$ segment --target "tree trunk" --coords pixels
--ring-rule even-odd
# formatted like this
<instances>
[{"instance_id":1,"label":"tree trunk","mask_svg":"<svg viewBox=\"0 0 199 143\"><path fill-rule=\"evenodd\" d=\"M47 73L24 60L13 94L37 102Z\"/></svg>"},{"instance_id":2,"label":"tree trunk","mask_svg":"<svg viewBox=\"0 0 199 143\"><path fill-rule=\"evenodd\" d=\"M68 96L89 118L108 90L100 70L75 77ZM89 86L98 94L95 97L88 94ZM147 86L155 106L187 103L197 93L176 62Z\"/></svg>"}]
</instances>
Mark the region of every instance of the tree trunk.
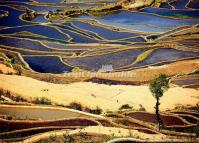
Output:
<instances>
[{"instance_id":1,"label":"tree trunk","mask_svg":"<svg viewBox=\"0 0 199 143\"><path fill-rule=\"evenodd\" d=\"M159 98L157 96L156 101L156 108L155 106L156 112L156 120L158 124L158 128L160 131L160 127L162 124L161 118L159 112L159 107L160 103L159 102Z\"/></svg>"}]
</instances>

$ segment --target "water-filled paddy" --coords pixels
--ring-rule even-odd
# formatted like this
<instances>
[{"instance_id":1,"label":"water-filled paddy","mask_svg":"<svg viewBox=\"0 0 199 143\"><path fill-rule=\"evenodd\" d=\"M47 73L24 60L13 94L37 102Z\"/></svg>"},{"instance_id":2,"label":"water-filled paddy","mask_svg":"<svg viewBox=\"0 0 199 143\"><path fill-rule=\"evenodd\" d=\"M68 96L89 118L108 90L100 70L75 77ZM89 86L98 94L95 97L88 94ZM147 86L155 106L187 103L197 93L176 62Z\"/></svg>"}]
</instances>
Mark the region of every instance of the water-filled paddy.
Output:
<instances>
[{"instance_id":1,"label":"water-filled paddy","mask_svg":"<svg viewBox=\"0 0 199 143\"><path fill-rule=\"evenodd\" d=\"M98 17L85 16L81 16L78 18L89 19L93 19L98 21L101 23L106 25L118 27L133 30L138 30L148 32L162 32L175 27L184 25L188 25L197 24L199 21L199 20L189 19L172 19L158 16L150 14L145 13L133 12L123 11L121 12L116 14L112 14L104 16ZM145 27L147 28L143 28L143 24Z\"/></svg>"},{"instance_id":2,"label":"water-filled paddy","mask_svg":"<svg viewBox=\"0 0 199 143\"><path fill-rule=\"evenodd\" d=\"M69 56L73 55L74 57L64 57L64 61L73 66L92 71L99 71L103 65L112 65L114 70L121 67L134 68L162 62L170 62L173 60L178 60L184 58L199 56L199 53L181 51L169 48L156 50L144 60L133 65L132 64L140 54L148 49L143 49L151 44L146 41L144 36L149 36L146 34L141 34L134 31L139 30L154 35L155 32L161 32L161 35L156 34L156 36L164 36L188 27L179 27L185 25L191 26L191 25L199 23L199 14L198 10L193 10L189 9L183 10L187 0L182 0L180 4L179 3L173 4L179 10L171 10L171 7L166 4L160 7L169 7L169 9L153 8L146 8L141 12L122 11L118 13L95 17L83 15L78 18L84 18L84 22L78 19L65 19L69 21L54 21L51 23L42 16L44 15L40 15L31 22L19 20L19 16L24 13L5 6L0 6L0 10L9 11L9 15L0 19L0 26L4 27L7 26L7 29L0 29L0 41L1 45L10 46L17 49L13 49L11 50L20 52L24 57L24 58L33 70L45 73L62 73L66 71L71 71L71 67L63 63L59 57L55 56L29 56L32 55L36 55L36 51L41 51L49 53L53 51L66 52L70 53ZM38 3L23 3L29 0L24 0L15 2L10 0L10 2L6 2L3 4L13 4L27 7L38 12L44 12L53 11L71 6L87 7L101 4L103 3L94 3L90 4L86 3L60 4L59 6L52 3L61 2L61 0L37 0L40 2L52 2L44 6L39 5ZM198 44L197 39L189 41L182 41L180 44L188 48L193 48L197 49ZM130 43L132 47L141 47L142 49L133 49L118 51L117 46L125 45L129 45ZM91 24L85 23L85 19L92 19L98 21L99 25L95 23ZM101 44L113 44L117 45L114 50L104 45L100 48ZM78 43L84 43L84 45L72 46L67 44L76 44ZM88 46L87 43L92 44L98 43L100 46ZM179 19L172 19L164 16L172 16ZM129 29L125 31L114 27ZM175 28L175 30L164 33L164 32L172 29ZM28 34L24 34L24 30L30 33ZM105 27L104 25L108 25L110 28ZM4 36L10 33L9 37ZM70 51L78 52L74 54ZM135 46L131 44L135 42ZM4 2L0 0L1 4ZM193 5L191 2L189 6ZM99 26L101 22L103 25ZM193 17L196 19L191 19Z\"/></svg>"},{"instance_id":3,"label":"water-filled paddy","mask_svg":"<svg viewBox=\"0 0 199 143\"><path fill-rule=\"evenodd\" d=\"M101 69L103 65L112 65L113 69L122 66L128 65L132 63L136 58L143 50L139 49L129 49L131 50L126 50L114 53L102 55L96 56L83 57L77 58L70 58L63 60L65 61L71 65L75 66L88 70L93 71L97 71Z\"/></svg>"},{"instance_id":4,"label":"water-filled paddy","mask_svg":"<svg viewBox=\"0 0 199 143\"><path fill-rule=\"evenodd\" d=\"M72 50L70 51L75 50L92 50L96 49L96 48L92 46L93 47L85 46L69 46L65 44L64 46L64 44L60 44L48 42L44 42L44 44L48 46L49 47L50 47L62 50Z\"/></svg>"},{"instance_id":5,"label":"water-filled paddy","mask_svg":"<svg viewBox=\"0 0 199 143\"><path fill-rule=\"evenodd\" d=\"M21 39L9 37L0 37L0 41L1 45L9 46L17 48L26 49L32 50L45 51L50 51L50 49L49 49L38 42L24 39Z\"/></svg>"},{"instance_id":6,"label":"water-filled paddy","mask_svg":"<svg viewBox=\"0 0 199 143\"><path fill-rule=\"evenodd\" d=\"M163 62L167 62L171 61L178 60L185 58L194 57L199 56L199 53L190 52L186 51L182 51L174 49L169 48L166 48L162 49L158 49L156 50L143 61L136 64L133 66L136 67L142 66L158 63Z\"/></svg>"},{"instance_id":7,"label":"water-filled paddy","mask_svg":"<svg viewBox=\"0 0 199 143\"><path fill-rule=\"evenodd\" d=\"M13 2L11 1L22 2L30 2L30 0L6 0L7 1ZM5 1L5 0L1 0L0 1L0 2L3 1Z\"/></svg>"},{"instance_id":8,"label":"water-filled paddy","mask_svg":"<svg viewBox=\"0 0 199 143\"><path fill-rule=\"evenodd\" d=\"M72 70L72 67L69 66L65 64L61 61L59 57L55 56L25 56L23 57L24 59L29 65L32 69L38 72L47 73L54 73L56 74L68 72Z\"/></svg>"},{"instance_id":9,"label":"water-filled paddy","mask_svg":"<svg viewBox=\"0 0 199 143\"><path fill-rule=\"evenodd\" d=\"M3 14L4 14L8 11L0 10L0 11L0 15Z\"/></svg>"},{"instance_id":10,"label":"water-filled paddy","mask_svg":"<svg viewBox=\"0 0 199 143\"><path fill-rule=\"evenodd\" d=\"M131 38L126 39L123 41L134 42L146 42L146 40L142 37L133 37Z\"/></svg>"},{"instance_id":11,"label":"water-filled paddy","mask_svg":"<svg viewBox=\"0 0 199 143\"><path fill-rule=\"evenodd\" d=\"M188 48L199 49L199 39L186 39L188 40L179 41L179 44Z\"/></svg>"},{"instance_id":12,"label":"water-filled paddy","mask_svg":"<svg viewBox=\"0 0 199 143\"><path fill-rule=\"evenodd\" d=\"M69 30L65 30L61 29L61 31L71 36L72 40L71 38L70 42L83 43L97 43L97 41L88 37L87 37L83 35L81 35L75 32L73 32Z\"/></svg>"},{"instance_id":13,"label":"water-filled paddy","mask_svg":"<svg viewBox=\"0 0 199 143\"><path fill-rule=\"evenodd\" d=\"M177 9L185 9L186 7L185 8L186 4L190 1L188 0L179 0L176 2L171 3L171 5L175 7Z\"/></svg>"},{"instance_id":14,"label":"water-filled paddy","mask_svg":"<svg viewBox=\"0 0 199 143\"><path fill-rule=\"evenodd\" d=\"M32 4L22 2L20 1L7 1L2 3L2 1L0 1L0 4L4 5L13 4L19 6L24 6L32 10L39 12L43 12L54 11L58 9L63 9L70 6L67 5L60 6L48 5L37 5L37 3L34 4L30 3Z\"/></svg>"},{"instance_id":15,"label":"water-filled paddy","mask_svg":"<svg viewBox=\"0 0 199 143\"><path fill-rule=\"evenodd\" d=\"M197 0L195 1L190 1L190 2L187 6L188 8L199 9L199 2Z\"/></svg>"},{"instance_id":16,"label":"water-filled paddy","mask_svg":"<svg viewBox=\"0 0 199 143\"><path fill-rule=\"evenodd\" d=\"M77 3L74 3L70 4L64 4L59 6L47 5L42 5L44 6L38 5L25 4L23 5L33 10L41 12L56 11L57 9L61 10L68 7L77 7L84 8L97 6L102 4L99 3L98 5L97 3L95 4Z\"/></svg>"},{"instance_id":17,"label":"water-filled paddy","mask_svg":"<svg viewBox=\"0 0 199 143\"><path fill-rule=\"evenodd\" d=\"M177 18L199 18L199 10L184 10L178 9L180 10L163 9L148 7L150 8L146 8L142 11L145 12L155 14L161 15L164 16L173 16Z\"/></svg>"},{"instance_id":18,"label":"water-filled paddy","mask_svg":"<svg viewBox=\"0 0 199 143\"><path fill-rule=\"evenodd\" d=\"M43 23L48 23L49 21L48 20L44 18L44 15L40 15L38 16L32 20L32 22Z\"/></svg>"},{"instance_id":19,"label":"water-filled paddy","mask_svg":"<svg viewBox=\"0 0 199 143\"><path fill-rule=\"evenodd\" d=\"M56 29L51 27L40 25L29 25L31 26L26 26L13 28L5 29L4 30L0 30L0 34L12 34L18 32L25 31L29 31L29 32L44 36L49 37L47 38L51 38L63 40L67 41L69 38L65 35L62 33L61 33Z\"/></svg>"},{"instance_id":20,"label":"water-filled paddy","mask_svg":"<svg viewBox=\"0 0 199 143\"><path fill-rule=\"evenodd\" d=\"M34 1L42 3L58 3L64 1L62 0L52 0L54 1L50 0L34 0Z\"/></svg>"},{"instance_id":21,"label":"water-filled paddy","mask_svg":"<svg viewBox=\"0 0 199 143\"><path fill-rule=\"evenodd\" d=\"M160 9L161 8L171 9L171 6L167 3L163 3L160 5Z\"/></svg>"},{"instance_id":22,"label":"water-filled paddy","mask_svg":"<svg viewBox=\"0 0 199 143\"><path fill-rule=\"evenodd\" d=\"M10 12L8 13L10 14L6 17L0 18L0 26L9 26L7 27L18 26L30 24L27 22L25 22L19 19L19 17L23 12L18 11L8 7L4 6L0 6L0 9L6 11Z\"/></svg>"},{"instance_id":23,"label":"water-filled paddy","mask_svg":"<svg viewBox=\"0 0 199 143\"><path fill-rule=\"evenodd\" d=\"M30 5L26 4L24 5L32 10L34 10L39 12L43 12L54 11L58 9L60 9L60 10L65 8L68 6L62 6L64 7L60 6L44 6Z\"/></svg>"},{"instance_id":24,"label":"water-filled paddy","mask_svg":"<svg viewBox=\"0 0 199 143\"><path fill-rule=\"evenodd\" d=\"M195 84L199 84L199 78L194 78L196 79L192 78L194 79L190 78L191 79L188 78L186 79L182 79L174 80L174 83L180 86L189 85Z\"/></svg>"},{"instance_id":25,"label":"water-filled paddy","mask_svg":"<svg viewBox=\"0 0 199 143\"><path fill-rule=\"evenodd\" d=\"M91 31L92 31L98 34L102 37L106 39L112 40L117 39L127 38L129 37L138 36L141 34L133 33L124 32L114 31L110 30L102 27L96 26L82 22L78 21L77 22L73 22L73 25L77 26L77 27Z\"/></svg>"},{"instance_id":26,"label":"water-filled paddy","mask_svg":"<svg viewBox=\"0 0 199 143\"><path fill-rule=\"evenodd\" d=\"M33 36L29 35L25 35L16 34L12 35L7 35L9 36L19 38L23 38L32 40L41 41L41 42L45 41L52 42L56 42L62 44L68 44L69 42L57 39L50 38L40 37Z\"/></svg>"},{"instance_id":27,"label":"water-filled paddy","mask_svg":"<svg viewBox=\"0 0 199 143\"><path fill-rule=\"evenodd\" d=\"M29 106L28 106L25 108L19 107L21 106L15 107L12 106L10 107L1 106L0 109L0 114L4 114L10 116L14 116L18 118L26 119L28 117L34 119L50 120L61 119L71 118L82 117L91 117L89 118L93 117L79 112L69 110L66 108L62 109L64 108L55 109L50 107L42 107L38 108L34 106L33 107Z\"/></svg>"},{"instance_id":28,"label":"water-filled paddy","mask_svg":"<svg viewBox=\"0 0 199 143\"><path fill-rule=\"evenodd\" d=\"M64 30L68 31L68 30L72 32L74 32L87 37L97 39L103 39L96 34L96 33L89 31L85 31L85 29L80 29L77 27L76 27L70 23L65 23L67 24L59 25L61 24L53 25Z\"/></svg>"}]
</instances>

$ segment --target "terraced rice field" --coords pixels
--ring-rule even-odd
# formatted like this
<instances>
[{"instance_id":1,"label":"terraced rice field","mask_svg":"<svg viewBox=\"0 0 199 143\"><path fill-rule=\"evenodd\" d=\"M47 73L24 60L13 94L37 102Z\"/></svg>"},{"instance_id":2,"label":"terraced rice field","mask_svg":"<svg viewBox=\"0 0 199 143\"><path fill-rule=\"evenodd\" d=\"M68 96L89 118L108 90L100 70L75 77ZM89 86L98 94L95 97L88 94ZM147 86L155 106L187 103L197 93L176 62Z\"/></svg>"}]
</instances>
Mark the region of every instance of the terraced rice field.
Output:
<instances>
[{"instance_id":1,"label":"terraced rice field","mask_svg":"<svg viewBox=\"0 0 199 143\"><path fill-rule=\"evenodd\" d=\"M102 55L96 56L92 56L76 58L65 59L64 61L65 61L70 64L80 68L88 70L92 70L97 71L101 69L103 65L112 65L114 69L119 67L131 64L142 51L141 49L132 49L128 50L125 50L120 52L109 54Z\"/></svg>"},{"instance_id":2,"label":"terraced rice field","mask_svg":"<svg viewBox=\"0 0 199 143\"><path fill-rule=\"evenodd\" d=\"M115 129L120 128L122 134L126 132L121 128L128 129L130 132L139 134L140 137L145 134L150 135L158 140L158 136L161 136L162 139L165 139L165 135L170 137L178 135L180 141L180 135L183 138L187 136L192 136L192 133L182 134L173 130L178 130L177 127L188 131L187 127L192 127L196 126L195 122L199 120L197 117L193 117L192 112L198 115L195 111L183 111L178 114L171 112L166 114L170 115L162 115L161 117L164 123L171 131L164 132L164 131L159 132L154 129L154 124L149 124L149 122L153 123L155 122L155 118L154 114L149 113L145 112L133 112L126 114L111 113L104 116L96 116L73 110L61 108L46 107L30 106L28 107L12 105L1 105L0 108L4 110L4 112L1 111L1 115L13 115L15 114L19 121L0 119L0 132L0 138L6 141L18 141L25 140L24 143L29 139L34 140L35 137L37 137L37 143L45 138L48 138L48 136L39 136L46 133L52 133L49 131L53 131L60 138L62 138L63 134L57 134L58 132L64 133L64 131L71 132L76 132L88 134L93 131L94 134L95 131L85 128L84 132L78 129L80 128L88 126L98 131L97 136L102 135L110 136L106 132L107 129L111 133L113 128ZM30 121L23 119L28 117ZM103 139L110 140L104 136ZM26 110L20 110L20 108L24 108ZM27 117L27 112L31 113ZM7 124L12 125L8 128ZM105 132L100 133L101 129ZM49 116L42 116L44 115L51 115ZM196 141L195 139L190 142ZM74 116L76 118L70 118ZM41 118L38 120L39 116ZM93 135L91 133L91 138Z\"/></svg>"},{"instance_id":3,"label":"terraced rice field","mask_svg":"<svg viewBox=\"0 0 199 143\"><path fill-rule=\"evenodd\" d=\"M27 57L29 56L25 56L24 59L30 66L33 70L44 73L59 73L70 72L72 69L73 68L68 65L67 65L60 60L59 57L53 56L55 57L51 56L33 56ZM35 64L36 63L38 64ZM47 63L49 64L46 64Z\"/></svg>"},{"instance_id":4,"label":"terraced rice field","mask_svg":"<svg viewBox=\"0 0 199 143\"><path fill-rule=\"evenodd\" d=\"M62 5L60 0L53 3L61 3L55 6L52 2L45 1L41 1L37 4L33 2L29 3L29 1L7 1L4 3L1 2L1 10L10 12L7 16L0 19L0 25L5 28L0 29L1 39L1 44L5 46L10 46L9 51L13 46L13 51L21 52L22 55L31 55L31 52L26 50L49 52L56 52L61 54L61 59L73 66L91 71L97 71L104 65L112 65L113 69L128 69L137 68L148 65L154 65L161 62L168 63L190 57L197 57L199 53L195 52L195 53L188 51L176 51L173 49L156 49L151 54L141 61L137 63L134 63L140 54L139 49L136 49L136 43L140 43L141 51L144 52L147 47L146 44L150 42L154 46L157 44L151 42L147 37L156 33L157 37L165 37L181 31L179 27L185 25L190 28L193 25L198 23L198 11L190 9L184 10L187 1L180 1L171 5L178 10L155 8L147 8L143 9L143 12L119 11L114 14L104 15L106 16L93 17L84 15L73 19L53 21L48 21L45 16L46 12L64 8L71 5ZM34 10L41 14L31 21L28 21L21 19L21 15L25 12L25 7ZM185 40L178 45L188 48L197 49L198 45L197 40L197 39ZM99 46L102 44L107 44L116 45L115 49L106 49ZM68 57L62 56L61 52L67 51L68 49L73 57ZM80 57L76 55L86 55L84 52L89 50L91 53L95 53L97 54ZM91 46L73 46L73 44L94 44ZM46 70L40 70L33 68L38 72L50 71L52 73L56 73L56 71ZM136 52L129 52L126 49L132 48ZM164 52L166 52L169 56L164 58ZM122 45L126 45L123 50L119 47ZM53 63L59 64L58 61L53 60ZM117 59L118 55L122 58ZM82 5L87 3L78 3ZM99 52L96 50L98 49L102 50ZM169 16L178 18L174 19ZM11 18L13 22L9 22ZM70 43L70 47L66 45ZM185 16L189 17L187 20ZM88 21L91 19L95 21ZM70 3L73 4L79 4L77 3ZM156 48L162 48L161 46ZM126 51L129 54L125 54Z\"/></svg>"},{"instance_id":5,"label":"terraced rice field","mask_svg":"<svg viewBox=\"0 0 199 143\"><path fill-rule=\"evenodd\" d=\"M163 3L154 3L148 6L139 7L128 9L129 1L133 7L135 1L138 6L145 0L125 0L121 1L111 0L17 0L0 0L0 109L0 142L47 143L74 142L90 142L95 143L106 142L110 143L123 142L149 142L194 143L199 142L198 134L199 112L198 101L199 78L199 0L169 0ZM160 100L160 115L163 125L159 130L156 118L156 114L152 113L155 101L148 88L148 84L153 78L162 73L168 74L170 88ZM101 7L105 8L100 11L96 13ZM122 9L116 10L119 6Z\"/></svg>"}]
</instances>

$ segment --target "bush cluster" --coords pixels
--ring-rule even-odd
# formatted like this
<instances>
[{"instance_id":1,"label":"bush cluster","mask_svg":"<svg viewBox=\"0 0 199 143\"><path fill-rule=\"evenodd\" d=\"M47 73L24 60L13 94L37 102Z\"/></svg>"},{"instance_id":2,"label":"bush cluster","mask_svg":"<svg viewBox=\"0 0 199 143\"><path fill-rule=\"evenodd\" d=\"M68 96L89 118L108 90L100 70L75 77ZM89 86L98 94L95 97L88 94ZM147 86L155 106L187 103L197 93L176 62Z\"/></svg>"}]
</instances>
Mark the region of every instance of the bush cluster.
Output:
<instances>
[{"instance_id":1,"label":"bush cluster","mask_svg":"<svg viewBox=\"0 0 199 143\"><path fill-rule=\"evenodd\" d=\"M52 104L51 100L45 97L39 97L35 98L32 102L32 103L39 104L51 105Z\"/></svg>"},{"instance_id":2,"label":"bush cluster","mask_svg":"<svg viewBox=\"0 0 199 143\"><path fill-rule=\"evenodd\" d=\"M82 111L82 105L81 104L76 102L72 102L71 104L70 102L69 108L71 108L77 110Z\"/></svg>"},{"instance_id":3,"label":"bush cluster","mask_svg":"<svg viewBox=\"0 0 199 143\"><path fill-rule=\"evenodd\" d=\"M128 109L132 109L133 107L128 104L126 104L122 105L119 109L119 110Z\"/></svg>"},{"instance_id":4,"label":"bush cluster","mask_svg":"<svg viewBox=\"0 0 199 143\"><path fill-rule=\"evenodd\" d=\"M85 109L85 112L88 112L94 114L98 114L98 115L102 113L102 109L97 106L96 109L92 109L88 108Z\"/></svg>"},{"instance_id":5,"label":"bush cluster","mask_svg":"<svg viewBox=\"0 0 199 143\"><path fill-rule=\"evenodd\" d=\"M102 113L102 109L97 106L95 109L93 109L86 107L84 107L81 105L82 104L77 102L73 102L69 104L68 108L71 108L77 110L86 112L94 114L101 114Z\"/></svg>"}]
</instances>

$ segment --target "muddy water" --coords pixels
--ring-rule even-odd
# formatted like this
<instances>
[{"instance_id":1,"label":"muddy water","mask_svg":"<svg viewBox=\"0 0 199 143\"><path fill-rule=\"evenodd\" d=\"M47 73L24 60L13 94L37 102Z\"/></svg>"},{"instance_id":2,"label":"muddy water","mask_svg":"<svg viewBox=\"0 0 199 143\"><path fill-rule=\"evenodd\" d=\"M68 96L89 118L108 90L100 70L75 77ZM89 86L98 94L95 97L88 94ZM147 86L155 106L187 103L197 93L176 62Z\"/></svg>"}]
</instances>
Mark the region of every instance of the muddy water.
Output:
<instances>
[{"instance_id":1,"label":"muddy water","mask_svg":"<svg viewBox=\"0 0 199 143\"><path fill-rule=\"evenodd\" d=\"M25 108L18 106L0 106L0 114L3 114L13 116L17 118L24 119L34 119L51 120L57 119L70 118L78 117L93 118L94 116L95 115L91 116L78 112L75 112L73 111L61 108L57 108L55 109L51 108L47 108L35 107L26 106L26 108Z\"/></svg>"}]
</instances>

